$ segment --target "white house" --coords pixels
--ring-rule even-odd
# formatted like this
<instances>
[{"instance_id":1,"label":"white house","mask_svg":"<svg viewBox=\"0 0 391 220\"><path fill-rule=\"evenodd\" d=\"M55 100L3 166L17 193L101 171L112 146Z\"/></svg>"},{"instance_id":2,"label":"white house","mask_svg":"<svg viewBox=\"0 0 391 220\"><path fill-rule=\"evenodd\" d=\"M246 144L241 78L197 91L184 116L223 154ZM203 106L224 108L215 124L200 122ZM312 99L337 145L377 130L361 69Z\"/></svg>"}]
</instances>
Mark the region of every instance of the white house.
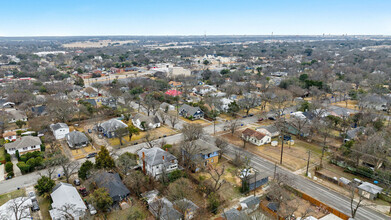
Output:
<instances>
[{"instance_id":1,"label":"white house","mask_svg":"<svg viewBox=\"0 0 391 220\"><path fill-rule=\"evenodd\" d=\"M5 141L7 141L11 142L16 140L17 136L16 132L14 131L8 131L10 132L6 132L2 134L2 138L3 137Z\"/></svg>"},{"instance_id":2,"label":"white house","mask_svg":"<svg viewBox=\"0 0 391 220\"><path fill-rule=\"evenodd\" d=\"M39 137L29 136L22 136L24 137L17 138L16 141L9 143L5 144L5 148L8 154L15 154L15 153L17 149L20 155L24 153L35 151L39 151L41 150L40 146L42 143Z\"/></svg>"},{"instance_id":3,"label":"white house","mask_svg":"<svg viewBox=\"0 0 391 220\"><path fill-rule=\"evenodd\" d=\"M69 133L69 127L64 123L59 123L55 124L51 124L50 127L53 133L53 134L57 140L60 139L65 138L65 135Z\"/></svg>"},{"instance_id":4,"label":"white house","mask_svg":"<svg viewBox=\"0 0 391 220\"><path fill-rule=\"evenodd\" d=\"M142 168L143 172L157 179L161 177L163 174L167 174L177 169L178 169L178 161L176 157L168 152L161 149L162 148L156 147L155 147L148 149L144 148L139 151L138 152L139 160L139 164Z\"/></svg>"},{"instance_id":5,"label":"white house","mask_svg":"<svg viewBox=\"0 0 391 220\"><path fill-rule=\"evenodd\" d=\"M242 138L247 141L255 145L260 146L271 142L271 137L265 134L255 130L248 128L242 132Z\"/></svg>"},{"instance_id":6,"label":"white house","mask_svg":"<svg viewBox=\"0 0 391 220\"><path fill-rule=\"evenodd\" d=\"M147 130L154 129L161 126L159 118L156 116L152 117L146 116L142 114L137 113L132 119L132 121L133 125L141 130Z\"/></svg>"},{"instance_id":7,"label":"white house","mask_svg":"<svg viewBox=\"0 0 391 220\"><path fill-rule=\"evenodd\" d=\"M206 93L215 92L218 90L213 86L207 85L199 85L201 86L197 86L192 89L193 93L194 93L198 94L202 96L206 94Z\"/></svg>"},{"instance_id":8,"label":"white house","mask_svg":"<svg viewBox=\"0 0 391 220\"><path fill-rule=\"evenodd\" d=\"M79 194L76 188L70 184L61 182L55 186L52 191L51 196L53 202L51 205L53 209L48 211L53 220L62 220L69 219L69 214L75 219L82 219L84 216L87 208Z\"/></svg>"}]
</instances>

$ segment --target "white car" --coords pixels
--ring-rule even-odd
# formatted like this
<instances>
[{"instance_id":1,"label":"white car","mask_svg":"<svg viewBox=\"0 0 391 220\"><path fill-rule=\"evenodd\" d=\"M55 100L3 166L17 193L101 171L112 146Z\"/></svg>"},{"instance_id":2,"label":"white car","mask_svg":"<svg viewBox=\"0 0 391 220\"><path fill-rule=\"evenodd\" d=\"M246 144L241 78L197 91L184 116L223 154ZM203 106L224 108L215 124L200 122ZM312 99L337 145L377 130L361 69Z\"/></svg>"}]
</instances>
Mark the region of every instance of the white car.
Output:
<instances>
[{"instance_id":1,"label":"white car","mask_svg":"<svg viewBox=\"0 0 391 220\"><path fill-rule=\"evenodd\" d=\"M28 194L29 198L33 201L36 200L36 196L34 191L32 191L28 192Z\"/></svg>"},{"instance_id":2,"label":"white car","mask_svg":"<svg viewBox=\"0 0 391 220\"><path fill-rule=\"evenodd\" d=\"M90 211L90 213L91 215L95 215L97 212L95 208L94 208L92 204L88 204L88 208Z\"/></svg>"}]
</instances>

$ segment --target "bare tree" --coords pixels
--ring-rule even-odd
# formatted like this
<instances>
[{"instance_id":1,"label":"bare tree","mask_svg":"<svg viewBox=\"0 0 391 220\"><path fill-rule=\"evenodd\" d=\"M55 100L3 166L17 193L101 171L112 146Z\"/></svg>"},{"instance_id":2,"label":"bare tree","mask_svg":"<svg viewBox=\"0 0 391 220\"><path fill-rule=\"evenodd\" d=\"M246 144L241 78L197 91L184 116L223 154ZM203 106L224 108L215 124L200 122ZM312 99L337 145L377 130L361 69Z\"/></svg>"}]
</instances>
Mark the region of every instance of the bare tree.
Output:
<instances>
[{"instance_id":1,"label":"bare tree","mask_svg":"<svg viewBox=\"0 0 391 220\"><path fill-rule=\"evenodd\" d=\"M185 124L181 130L183 137L184 141L192 141L200 139L204 136L204 132L203 127L199 124Z\"/></svg>"},{"instance_id":2,"label":"bare tree","mask_svg":"<svg viewBox=\"0 0 391 220\"><path fill-rule=\"evenodd\" d=\"M74 114L75 111L76 113L76 106L72 104L65 100L53 100L49 101L47 106L47 110L52 117L62 122L67 122L71 120Z\"/></svg>"},{"instance_id":3,"label":"bare tree","mask_svg":"<svg viewBox=\"0 0 391 220\"><path fill-rule=\"evenodd\" d=\"M72 215L77 214L77 213L81 211L76 207L76 204L71 204L67 203L60 207L56 207L52 209L56 210L59 215L63 218L67 220L76 220L75 216Z\"/></svg>"},{"instance_id":4,"label":"bare tree","mask_svg":"<svg viewBox=\"0 0 391 220\"><path fill-rule=\"evenodd\" d=\"M3 216L3 213L0 217L2 219L7 219L12 215L15 220L21 220L30 218L30 209L31 205L30 202L30 198L26 197L18 197L8 201L6 205L6 210L10 213L4 213L5 216Z\"/></svg>"},{"instance_id":5,"label":"bare tree","mask_svg":"<svg viewBox=\"0 0 391 220\"><path fill-rule=\"evenodd\" d=\"M161 120L163 125L165 125L168 118L169 117L166 112L162 110L158 110L157 113L158 116Z\"/></svg>"},{"instance_id":6,"label":"bare tree","mask_svg":"<svg viewBox=\"0 0 391 220\"><path fill-rule=\"evenodd\" d=\"M197 156L204 148L205 147L201 146L194 141L182 141L180 146L183 153L183 162L186 166L188 168L194 168L202 161L200 157Z\"/></svg>"},{"instance_id":7,"label":"bare tree","mask_svg":"<svg viewBox=\"0 0 391 220\"><path fill-rule=\"evenodd\" d=\"M66 179L67 183L69 183L69 180L71 176L79 167L79 162L77 161L70 161L68 157L63 156L60 162L60 166L62 167L63 172Z\"/></svg>"},{"instance_id":8,"label":"bare tree","mask_svg":"<svg viewBox=\"0 0 391 220\"><path fill-rule=\"evenodd\" d=\"M227 121L225 126L225 130L229 130L230 131L232 136L234 135L235 131L239 128L240 124L240 121L238 119L234 119L234 120Z\"/></svg>"},{"instance_id":9,"label":"bare tree","mask_svg":"<svg viewBox=\"0 0 391 220\"><path fill-rule=\"evenodd\" d=\"M292 94L289 91L285 90L277 90L274 92L275 96L271 102L272 106L272 110L277 113L277 118L279 118L283 115L284 115L286 110L290 105L289 100L290 102L292 98Z\"/></svg>"},{"instance_id":10,"label":"bare tree","mask_svg":"<svg viewBox=\"0 0 391 220\"><path fill-rule=\"evenodd\" d=\"M246 115L248 115L251 109L257 107L255 106L259 106L261 104L261 100L256 94L252 94L250 95L245 95L243 99L239 100L238 104L239 104L240 107L246 110Z\"/></svg>"},{"instance_id":11,"label":"bare tree","mask_svg":"<svg viewBox=\"0 0 391 220\"><path fill-rule=\"evenodd\" d=\"M169 120L172 127L173 128L175 128L175 126L179 121L179 119L177 115L171 114L168 116L168 120Z\"/></svg>"},{"instance_id":12,"label":"bare tree","mask_svg":"<svg viewBox=\"0 0 391 220\"><path fill-rule=\"evenodd\" d=\"M221 159L221 157L222 157L224 153L226 153L228 147L228 143L224 140L221 138L216 138L215 142L216 148L217 146L220 150L219 159Z\"/></svg>"},{"instance_id":13,"label":"bare tree","mask_svg":"<svg viewBox=\"0 0 391 220\"><path fill-rule=\"evenodd\" d=\"M220 168L214 165L210 165L210 163L207 168L207 173L210 175L212 184L211 183L211 188L212 192L217 192L225 182L225 180L221 177L224 175L225 171L225 167L224 165Z\"/></svg>"},{"instance_id":14,"label":"bare tree","mask_svg":"<svg viewBox=\"0 0 391 220\"><path fill-rule=\"evenodd\" d=\"M355 199L355 192L354 187L351 187L350 200L351 214L351 218L353 218L354 219L356 215L358 209L363 206L362 202L364 199L362 195L360 194L358 198L358 199L357 203L354 199Z\"/></svg>"}]
</instances>

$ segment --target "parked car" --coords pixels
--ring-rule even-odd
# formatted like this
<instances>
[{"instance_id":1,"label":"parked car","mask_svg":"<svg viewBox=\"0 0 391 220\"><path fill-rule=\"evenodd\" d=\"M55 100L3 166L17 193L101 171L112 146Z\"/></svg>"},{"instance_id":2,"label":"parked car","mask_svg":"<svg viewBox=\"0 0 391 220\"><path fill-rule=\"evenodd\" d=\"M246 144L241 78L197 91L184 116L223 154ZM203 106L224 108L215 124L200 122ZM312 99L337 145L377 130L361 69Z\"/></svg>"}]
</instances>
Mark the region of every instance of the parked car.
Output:
<instances>
[{"instance_id":1,"label":"parked car","mask_svg":"<svg viewBox=\"0 0 391 220\"><path fill-rule=\"evenodd\" d=\"M31 209L33 212L41 210L40 209L40 208L37 200L33 200L32 202L32 206Z\"/></svg>"},{"instance_id":2,"label":"parked car","mask_svg":"<svg viewBox=\"0 0 391 220\"><path fill-rule=\"evenodd\" d=\"M247 115L243 115L245 116L242 116L242 118L247 118Z\"/></svg>"},{"instance_id":3,"label":"parked car","mask_svg":"<svg viewBox=\"0 0 391 220\"><path fill-rule=\"evenodd\" d=\"M98 154L95 152L93 153L91 153L86 156L86 158L91 158L96 156Z\"/></svg>"},{"instance_id":4,"label":"parked car","mask_svg":"<svg viewBox=\"0 0 391 220\"><path fill-rule=\"evenodd\" d=\"M81 184L79 179L75 179L74 182L74 183L76 186L80 186L80 184Z\"/></svg>"},{"instance_id":5,"label":"parked car","mask_svg":"<svg viewBox=\"0 0 391 220\"><path fill-rule=\"evenodd\" d=\"M269 120L273 120L273 121L277 119L274 117L268 117Z\"/></svg>"},{"instance_id":6,"label":"parked car","mask_svg":"<svg viewBox=\"0 0 391 220\"><path fill-rule=\"evenodd\" d=\"M88 203L87 202L87 206L90 211L91 216L92 215L95 215L97 212L93 205Z\"/></svg>"},{"instance_id":7,"label":"parked car","mask_svg":"<svg viewBox=\"0 0 391 220\"><path fill-rule=\"evenodd\" d=\"M32 191L28 192L28 194L29 198L33 201L36 200L36 196L34 191Z\"/></svg>"},{"instance_id":8,"label":"parked car","mask_svg":"<svg viewBox=\"0 0 391 220\"><path fill-rule=\"evenodd\" d=\"M259 118L258 121L260 122L264 120L264 118Z\"/></svg>"},{"instance_id":9,"label":"parked car","mask_svg":"<svg viewBox=\"0 0 391 220\"><path fill-rule=\"evenodd\" d=\"M83 187L79 189L80 194L84 197L88 195L88 193L85 187Z\"/></svg>"},{"instance_id":10,"label":"parked car","mask_svg":"<svg viewBox=\"0 0 391 220\"><path fill-rule=\"evenodd\" d=\"M251 117L255 115L254 114L250 114L247 116Z\"/></svg>"},{"instance_id":11,"label":"parked car","mask_svg":"<svg viewBox=\"0 0 391 220\"><path fill-rule=\"evenodd\" d=\"M92 130L90 129L88 129L88 133L92 133Z\"/></svg>"}]
</instances>

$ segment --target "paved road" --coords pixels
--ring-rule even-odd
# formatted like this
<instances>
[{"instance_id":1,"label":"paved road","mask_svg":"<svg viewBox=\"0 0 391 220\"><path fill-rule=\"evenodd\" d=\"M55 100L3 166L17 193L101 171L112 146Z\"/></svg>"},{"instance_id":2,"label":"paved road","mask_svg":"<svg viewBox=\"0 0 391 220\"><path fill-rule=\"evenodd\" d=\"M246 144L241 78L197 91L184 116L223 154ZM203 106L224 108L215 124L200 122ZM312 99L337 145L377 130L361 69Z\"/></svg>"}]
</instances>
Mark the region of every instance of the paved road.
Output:
<instances>
[{"instance_id":1,"label":"paved road","mask_svg":"<svg viewBox=\"0 0 391 220\"><path fill-rule=\"evenodd\" d=\"M283 168L277 167L277 172L285 174L292 179L291 184L292 186L317 199L322 202L327 204L347 214L350 214L350 202L348 198L315 182L293 173ZM37 171L29 174L14 178L10 180L0 182L0 194L6 193L14 190L18 187L27 187L36 183L40 176ZM271 176L273 176L275 164L269 161L235 146L231 145L230 144L227 155L232 156L238 151L243 155L247 155L251 157L252 164L258 171L263 172ZM375 211L367 207L362 207L357 211L356 220L380 220L391 219L391 218ZM115 152L115 155L119 155L125 152L134 152L146 146L144 142L140 144L126 147ZM180 142L182 137L181 134L178 134L164 138L167 143L171 144ZM243 124L255 123L257 121L257 117L248 117L250 118L240 119ZM209 134L213 134L213 124L203 129ZM222 131L225 123L216 124L216 131ZM80 163L84 162L86 160L81 158ZM213 141L213 137L209 136L210 141ZM39 171L44 174L45 170ZM157 142L162 140L156 140ZM59 172L62 169L58 169Z\"/></svg>"}]
</instances>

